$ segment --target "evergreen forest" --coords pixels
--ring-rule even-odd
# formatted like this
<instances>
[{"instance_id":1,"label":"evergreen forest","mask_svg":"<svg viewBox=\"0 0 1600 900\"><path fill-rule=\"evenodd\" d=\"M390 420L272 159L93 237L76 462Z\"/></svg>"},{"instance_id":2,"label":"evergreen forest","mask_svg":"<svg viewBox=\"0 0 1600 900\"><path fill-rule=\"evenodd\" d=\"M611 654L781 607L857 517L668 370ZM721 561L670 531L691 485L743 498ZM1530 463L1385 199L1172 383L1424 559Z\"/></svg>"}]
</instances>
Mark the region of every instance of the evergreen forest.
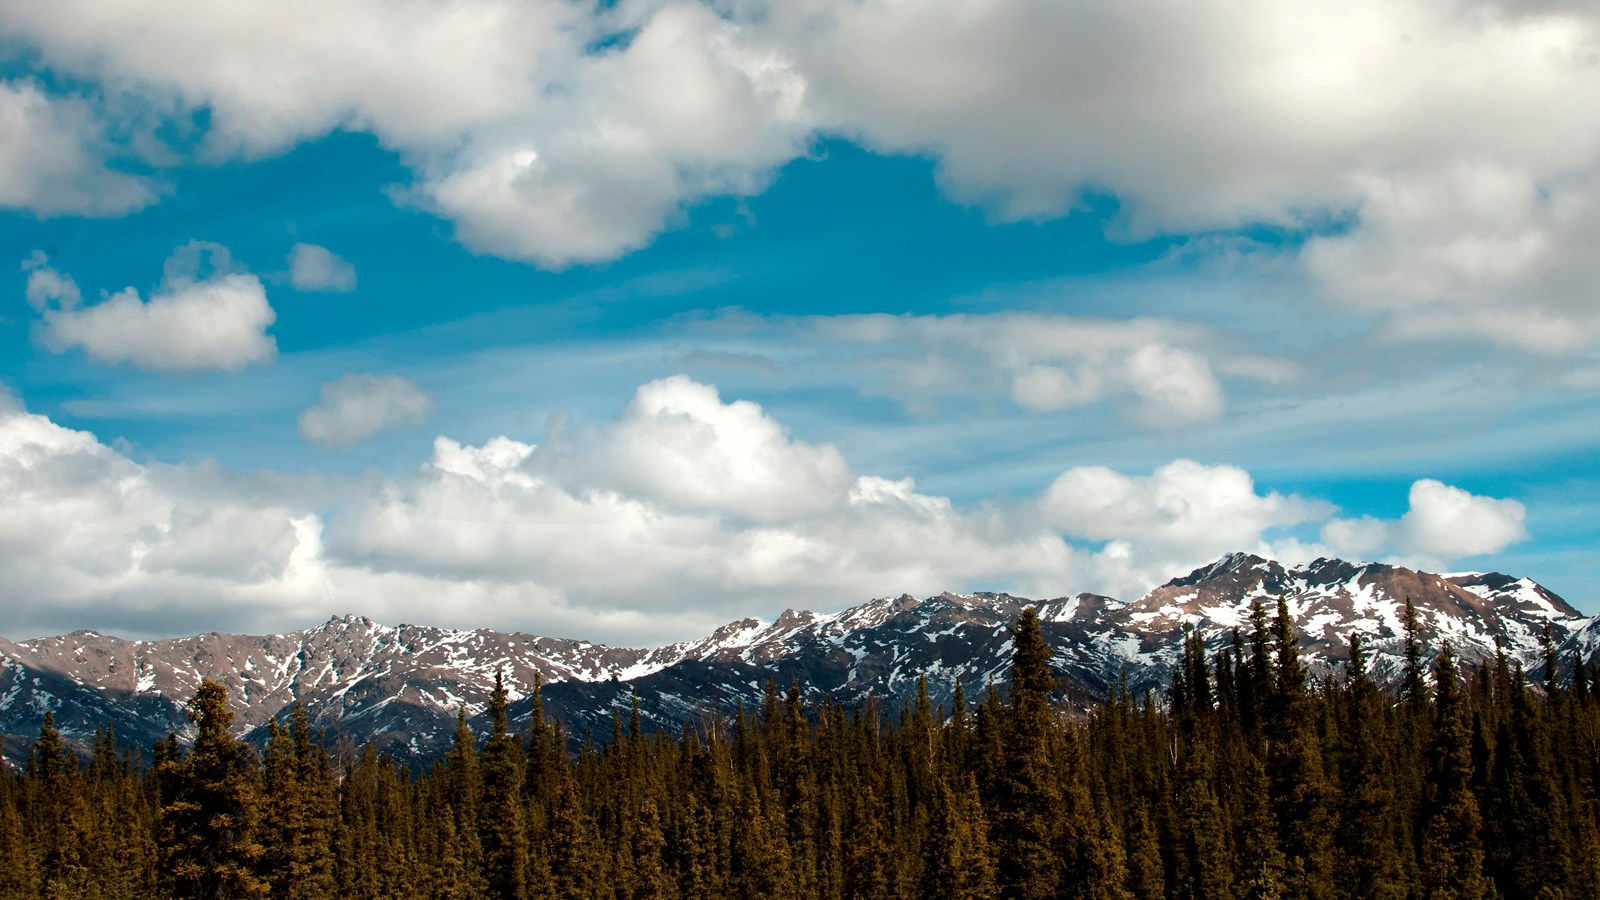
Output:
<instances>
[{"instance_id":1,"label":"evergreen forest","mask_svg":"<svg viewBox=\"0 0 1600 900\"><path fill-rule=\"evenodd\" d=\"M233 737L224 687L205 681L188 704L198 731L187 746L172 737L146 749L122 747L107 727L83 760L47 720L25 766L0 777L0 898L602 898L606 900L677 898L1040 898L1257 900L1261 898L1600 898L1600 703L1593 671L1546 648L1545 676L1532 683L1503 658L1464 668L1448 646L1423 647L1410 610L1404 668L1395 692L1376 681L1357 640L1342 671L1313 677L1305 668L1282 601L1274 617L1258 604L1249 624L1218 650L1191 633L1165 696L1112 691L1087 714L1056 709L1050 651L1031 610L1014 625L1010 682L933 709L925 692L902 707L803 702L801 685L769 685L760 708L686 724L680 733L648 733L623 710L605 739L575 743L535 700L531 727L512 731L503 686L492 695L489 734L473 734L462 713L453 749L427 772L411 772L369 748L331 748L298 707L270 729L263 751Z\"/></svg>"}]
</instances>

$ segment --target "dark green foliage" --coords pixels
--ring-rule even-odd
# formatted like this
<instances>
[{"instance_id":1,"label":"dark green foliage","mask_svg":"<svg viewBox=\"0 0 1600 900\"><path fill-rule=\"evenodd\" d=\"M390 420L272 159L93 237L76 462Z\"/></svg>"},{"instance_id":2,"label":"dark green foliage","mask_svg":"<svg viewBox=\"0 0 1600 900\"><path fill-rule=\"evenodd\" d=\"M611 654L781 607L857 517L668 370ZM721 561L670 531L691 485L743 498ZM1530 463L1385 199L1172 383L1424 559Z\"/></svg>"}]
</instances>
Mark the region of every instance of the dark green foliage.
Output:
<instances>
[{"instance_id":1,"label":"dark green foliage","mask_svg":"<svg viewBox=\"0 0 1600 900\"><path fill-rule=\"evenodd\" d=\"M189 704L198 730L187 751L175 737L157 743L147 764L102 730L83 763L48 718L25 768L0 775L0 898L269 897L646 900L701 898L860 898L1256 900L1303 898L1600 898L1600 696L1572 659L1540 667L1534 687L1502 657L1463 677L1449 648L1439 648L1430 690L1413 613L1400 694L1390 697L1369 676L1359 640L1341 678L1309 676L1283 603L1274 618L1259 606L1230 644L1186 636L1171 691L1161 700L1117 686L1089 713L1056 707L1049 646L1031 612L1014 627L1015 662L1006 693L994 687L971 709L960 693L947 712L930 706L926 684L904 709L805 702L804 684L771 685L756 714L691 723L678 738L646 734L635 710L619 704L613 740L570 755L561 725L546 718L536 686L526 735L510 731L508 690L500 684L490 699L482 738L460 716L453 750L432 770L417 777L367 747L343 752L336 767L300 708L271 725L260 759L230 734L225 690L207 681Z\"/></svg>"},{"instance_id":2,"label":"dark green foliage","mask_svg":"<svg viewBox=\"0 0 1600 900\"><path fill-rule=\"evenodd\" d=\"M154 772L159 800L157 815L158 879L174 898L226 898L266 896L268 887L259 867L265 850L259 840L259 801L257 765L250 748L229 734L234 714L227 707L227 690L222 684L204 680L189 703L190 717L199 729L188 756L166 756Z\"/></svg>"}]
</instances>

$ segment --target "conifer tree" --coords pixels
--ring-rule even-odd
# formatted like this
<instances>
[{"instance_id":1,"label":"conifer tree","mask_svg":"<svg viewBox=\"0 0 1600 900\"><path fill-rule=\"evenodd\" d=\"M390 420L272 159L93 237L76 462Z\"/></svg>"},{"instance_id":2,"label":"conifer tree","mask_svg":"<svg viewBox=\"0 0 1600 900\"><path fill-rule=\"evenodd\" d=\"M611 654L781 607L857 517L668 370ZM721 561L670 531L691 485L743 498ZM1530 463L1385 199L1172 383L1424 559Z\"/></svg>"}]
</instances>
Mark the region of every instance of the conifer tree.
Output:
<instances>
[{"instance_id":1,"label":"conifer tree","mask_svg":"<svg viewBox=\"0 0 1600 900\"><path fill-rule=\"evenodd\" d=\"M265 896L268 884L255 871L263 852L257 833L258 804L253 753L228 732L234 716L227 706L227 689L219 683L204 679L189 702L189 716L199 729L187 757L166 759L157 773L160 789L158 846L161 859L160 874L163 887L176 898L236 898Z\"/></svg>"},{"instance_id":2,"label":"conifer tree","mask_svg":"<svg viewBox=\"0 0 1600 900\"><path fill-rule=\"evenodd\" d=\"M10 772L0 771L0 900L30 900L39 896L36 865L32 844L28 837L20 804L21 786Z\"/></svg>"},{"instance_id":3,"label":"conifer tree","mask_svg":"<svg viewBox=\"0 0 1600 900\"><path fill-rule=\"evenodd\" d=\"M1214 770L1212 752L1207 741L1195 741L1187 748L1174 811L1173 833L1178 845L1174 852L1172 887L1176 896L1190 900L1233 900L1234 864L1229 853L1223 810L1214 788Z\"/></svg>"},{"instance_id":4,"label":"conifer tree","mask_svg":"<svg viewBox=\"0 0 1600 900\"><path fill-rule=\"evenodd\" d=\"M1482 824L1478 802L1470 787L1472 773L1468 728L1463 713L1458 674L1448 641L1435 662L1435 730L1430 753L1427 783L1427 816L1422 839L1421 874L1425 896L1442 900L1481 900L1489 887L1483 873L1484 852L1480 835Z\"/></svg>"},{"instance_id":5,"label":"conifer tree","mask_svg":"<svg viewBox=\"0 0 1600 900\"><path fill-rule=\"evenodd\" d=\"M1050 664L1050 650L1043 637L1036 609L1025 608L1013 629L1013 650L1010 703L1005 731L1003 771L995 815L1000 881L1004 895L1029 900L1056 896L1062 863L1056 851L1061 793L1053 768L1050 694L1056 683Z\"/></svg>"},{"instance_id":6,"label":"conifer tree","mask_svg":"<svg viewBox=\"0 0 1600 900\"><path fill-rule=\"evenodd\" d=\"M1279 832L1279 843L1285 855L1285 887L1290 896L1314 900L1333 896L1333 822L1330 807L1332 791L1324 770L1322 752L1307 695L1305 670L1299 659L1298 645L1286 599L1280 595L1274 624L1275 672L1267 731L1270 742L1267 762Z\"/></svg>"},{"instance_id":7,"label":"conifer tree","mask_svg":"<svg viewBox=\"0 0 1600 900\"><path fill-rule=\"evenodd\" d=\"M938 802L935 806L933 838L927 845L930 857L924 868L922 896L926 900L994 900L998 895L995 865L987 837L988 826L979 796L976 779L969 773L959 777L958 788L947 782L941 783Z\"/></svg>"},{"instance_id":8,"label":"conifer tree","mask_svg":"<svg viewBox=\"0 0 1600 900\"><path fill-rule=\"evenodd\" d=\"M39 860L40 896L48 898L80 897L91 880L90 861L84 859L82 844L88 810L85 809L77 757L65 744L54 724L53 713L46 709L38 740L29 756L28 783L31 789L28 816L37 822L36 841Z\"/></svg>"},{"instance_id":9,"label":"conifer tree","mask_svg":"<svg viewBox=\"0 0 1600 900\"><path fill-rule=\"evenodd\" d=\"M331 896L335 890L333 849L337 810L327 754L311 740L309 717L299 702L292 707L289 727L282 726L275 720L268 720L269 736L263 768L263 869L272 897L296 900Z\"/></svg>"},{"instance_id":10,"label":"conifer tree","mask_svg":"<svg viewBox=\"0 0 1600 900\"><path fill-rule=\"evenodd\" d=\"M1393 786L1394 776L1387 763L1386 702L1368 673L1360 635L1352 633L1344 694L1346 724L1340 758L1344 788L1338 815L1337 848L1339 856L1338 887L1347 896L1388 900L1403 900L1409 893L1400 850L1407 846Z\"/></svg>"},{"instance_id":11,"label":"conifer tree","mask_svg":"<svg viewBox=\"0 0 1600 900\"><path fill-rule=\"evenodd\" d=\"M526 870L528 859L528 841L524 824L523 783L524 762L522 742L510 731L508 713L508 693L504 686L502 673L498 670L488 710L491 721L491 729L479 766L482 787L482 798L478 821L480 842L491 896L500 900L525 900L527 895Z\"/></svg>"},{"instance_id":12,"label":"conifer tree","mask_svg":"<svg viewBox=\"0 0 1600 900\"><path fill-rule=\"evenodd\" d=\"M1425 714L1428 702L1419 620L1414 602L1408 595L1405 600L1403 621L1404 635L1404 659L1402 673L1401 698L1414 719L1419 719Z\"/></svg>"}]
</instances>

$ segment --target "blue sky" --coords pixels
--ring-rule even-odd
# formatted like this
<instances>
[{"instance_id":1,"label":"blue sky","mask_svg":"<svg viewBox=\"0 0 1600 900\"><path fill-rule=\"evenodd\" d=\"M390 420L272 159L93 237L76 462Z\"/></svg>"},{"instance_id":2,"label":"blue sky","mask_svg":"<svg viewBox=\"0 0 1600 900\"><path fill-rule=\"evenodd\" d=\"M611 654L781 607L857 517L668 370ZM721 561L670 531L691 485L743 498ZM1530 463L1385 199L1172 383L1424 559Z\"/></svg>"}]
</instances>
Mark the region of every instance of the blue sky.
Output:
<instances>
[{"instance_id":1,"label":"blue sky","mask_svg":"<svg viewBox=\"0 0 1600 900\"><path fill-rule=\"evenodd\" d=\"M24 3L0 0L0 257L16 261L0 316L0 566L9 587L0 632L15 637L88 626L130 635L298 628L334 613L645 643L693 636L733 617L840 607L886 593L1002 589L1043 596L1091 590L1128 598L1233 549L1302 561L1328 554L1443 570L1495 568L1537 580L1596 614L1599 391L1600 16L1557 6L1367 2L1334 23L1313 2L1090 5L1009 0L962 11L931 3L464 2L455 4Z\"/></svg>"}]
</instances>

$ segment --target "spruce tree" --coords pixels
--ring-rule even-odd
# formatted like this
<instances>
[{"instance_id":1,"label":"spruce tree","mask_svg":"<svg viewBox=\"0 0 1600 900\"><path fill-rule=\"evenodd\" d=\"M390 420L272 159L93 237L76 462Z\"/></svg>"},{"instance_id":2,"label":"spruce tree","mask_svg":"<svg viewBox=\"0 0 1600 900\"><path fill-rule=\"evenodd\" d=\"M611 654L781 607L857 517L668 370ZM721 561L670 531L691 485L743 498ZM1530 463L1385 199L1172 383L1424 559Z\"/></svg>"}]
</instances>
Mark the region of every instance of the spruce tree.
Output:
<instances>
[{"instance_id":1,"label":"spruce tree","mask_svg":"<svg viewBox=\"0 0 1600 900\"><path fill-rule=\"evenodd\" d=\"M1007 711L1002 768L995 818L1000 881L1004 895L1029 900L1056 896L1062 863L1056 849L1062 797L1052 758L1053 722L1049 696L1056 683L1050 664L1050 650L1043 637L1036 609L1025 608L1014 628L1010 705Z\"/></svg>"},{"instance_id":2,"label":"spruce tree","mask_svg":"<svg viewBox=\"0 0 1600 900\"><path fill-rule=\"evenodd\" d=\"M956 788L947 782L941 783L933 821L933 839L928 842L927 849L930 857L925 865L921 895L926 900L995 900L998 895L995 865L987 837L988 825L978 793L976 779L969 773L959 776Z\"/></svg>"},{"instance_id":3,"label":"spruce tree","mask_svg":"<svg viewBox=\"0 0 1600 900\"><path fill-rule=\"evenodd\" d=\"M1299 659L1298 641L1286 599L1280 595L1274 624L1275 672L1267 731L1270 742L1267 762L1279 832L1279 843L1285 854L1285 886L1290 896L1311 900L1332 897L1334 889L1331 800L1332 790L1324 771L1322 747L1315 728L1313 707L1307 695L1305 670Z\"/></svg>"},{"instance_id":4,"label":"spruce tree","mask_svg":"<svg viewBox=\"0 0 1600 900\"><path fill-rule=\"evenodd\" d=\"M197 724L197 735L187 757L166 759L157 773L160 789L158 845L160 856L159 874L163 887L176 898L237 898L266 896L267 884L257 873L257 864L263 853L257 830L258 806L253 752L228 732L234 717L227 705L227 689L219 683L204 679L188 704L190 720Z\"/></svg>"},{"instance_id":5,"label":"spruce tree","mask_svg":"<svg viewBox=\"0 0 1600 900\"><path fill-rule=\"evenodd\" d=\"M501 900L525 900L527 895L526 872L529 848L524 822L523 789L524 760L522 742L510 731L508 713L508 693L504 686L502 673L498 669L489 706L491 730L479 764L482 792L478 818L479 836L490 895Z\"/></svg>"},{"instance_id":6,"label":"spruce tree","mask_svg":"<svg viewBox=\"0 0 1600 900\"><path fill-rule=\"evenodd\" d=\"M1379 900L1402 900L1409 895L1401 853L1407 842L1399 824L1402 819L1392 784L1395 777L1388 764L1387 702L1368 673L1360 635L1352 632L1346 681L1343 696L1346 722L1340 756L1341 777L1343 784L1336 836L1338 859L1338 886L1344 895Z\"/></svg>"},{"instance_id":7,"label":"spruce tree","mask_svg":"<svg viewBox=\"0 0 1600 900\"><path fill-rule=\"evenodd\" d=\"M1472 768L1469 730L1463 713L1459 677L1448 641L1435 662L1435 729L1428 762L1426 821L1423 829L1421 875L1425 896L1442 900L1481 900L1489 887L1483 873L1484 853L1480 834L1482 823L1478 802L1471 789Z\"/></svg>"}]
</instances>

